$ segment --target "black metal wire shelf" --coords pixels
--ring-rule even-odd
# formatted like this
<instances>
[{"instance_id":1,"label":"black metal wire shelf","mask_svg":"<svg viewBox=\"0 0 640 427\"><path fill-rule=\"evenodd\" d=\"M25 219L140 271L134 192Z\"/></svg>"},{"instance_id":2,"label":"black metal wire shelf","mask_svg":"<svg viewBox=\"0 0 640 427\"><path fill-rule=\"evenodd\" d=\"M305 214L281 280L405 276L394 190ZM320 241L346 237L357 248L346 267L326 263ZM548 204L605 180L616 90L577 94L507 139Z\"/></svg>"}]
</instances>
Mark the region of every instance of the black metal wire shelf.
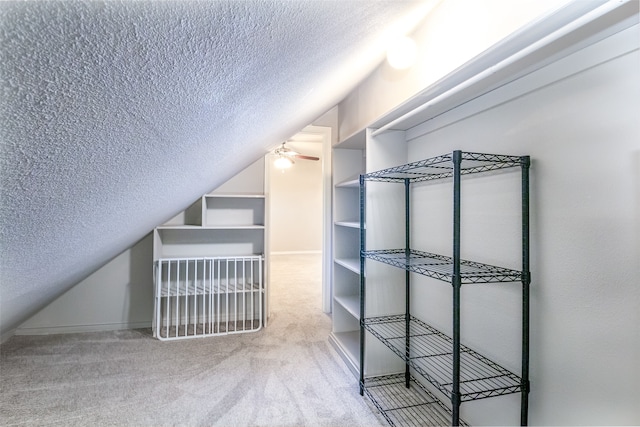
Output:
<instances>
[{"instance_id":1,"label":"black metal wire shelf","mask_svg":"<svg viewBox=\"0 0 640 427\"><path fill-rule=\"evenodd\" d=\"M416 250L394 249L372 250L362 252L363 257L374 260L416 273L441 280L451 282L453 274L453 258L446 256ZM460 265L461 284L475 283L518 282L522 280L523 272L471 261L461 260Z\"/></svg>"},{"instance_id":2,"label":"black metal wire shelf","mask_svg":"<svg viewBox=\"0 0 640 427\"><path fill-rule=\"evenodd\" d=\"M421 384L412 377L410 381L410 388L406 388L405 374L397 374L365 378L363 386L364 392L381 414L391 426L438 426L447 425L451 418L451 410L442 403ZM460 419L460 425L467 426L465 422Z\"/></svg>"},{"instance_id":3,"label":"black metal wire shelf","mask_svg":"<svg viewBox=\"0 0 640 427\"><path fill-rule=\"evenodd\" d=\"M365 319L364 327L398 356L401 358L446 396L450 398L452 393L452 374L453 343L452 338L418 319L412 316L410 320L410 347L409 358L406 354L406 340L405 336L406 324L405 315L396 315L370 318ZM467 401L520 392L521 388L521 380L518 376L485 357L461 344L460 349L461 358L460 367L460 393L462 401Z\"/></svg>"},{"instance_id":4,"label":"black metal wire shelf","mask_svg":"<svg viewBox=\"0 0 640 427\"><path fill-rule=\"evenodd\" d=\"M366 330L405 362L405 377L411 374L422 377L434 387L434 393L451 401L451 426L460 424L460 402L516 393L521 393L520 425L528 425L529 365L529 290L530 282L529 237L529 177L530 157L464 152L457 150L440 156L360 175L360 294L360 375L361 395L365 392L364 366L366 347ZM461 191L462 175L479 174L509 168L520 169L522 222L522 270L516 270L460 259L461 226ZM460 323L461 284L497 283L518 281L522 286L522 329L521 378L480 354L461 344ZM366 259L378 261L401 269L448 282L452 288L452 332L451 337L415 318L409 316L411 274L405 274L406 313L395 316L367 318L365 313L367 284L365 271ZM411 225L411 183L451 178L453 197L452 219L453 233L451 257L410 249ZM403 183L405 206L404 212L405 248L367 250L364 228L367 206L367 181ZM427 424L420 420L412 423L419 425ZM397 422L385 416L393 426ZM437 424L449 424L447 419Z\"/></svg>"},{"instance_id":5,"label":"black metal wire shelf","mask_svg":"<svg viewBox=\"0 0 640 427\"><path fill-rule=\"evenodd\" d=\"M449 153L444 155L434 157L427 159L369 173L362 176L366 181L393 182L404 182L405 178L412 182L416 182L434 180L448 178L452 177L454 173L453 158L453 153ZM481 153L465 152L461 152L462 158L460 173L463 175L514 167L519 167L527 161L526 156L512 156Z\"/></svg>"}]
</instances>

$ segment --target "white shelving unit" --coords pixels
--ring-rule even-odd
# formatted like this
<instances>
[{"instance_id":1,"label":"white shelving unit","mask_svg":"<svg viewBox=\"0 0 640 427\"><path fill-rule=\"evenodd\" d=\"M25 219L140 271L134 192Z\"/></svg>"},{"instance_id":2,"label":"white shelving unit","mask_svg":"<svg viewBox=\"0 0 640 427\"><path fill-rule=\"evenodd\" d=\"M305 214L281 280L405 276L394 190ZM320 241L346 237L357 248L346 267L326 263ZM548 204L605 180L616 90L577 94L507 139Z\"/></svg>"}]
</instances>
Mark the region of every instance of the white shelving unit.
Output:
<instances>
[{"instance_id":1,"label":"white shelving unit","mask_svg":"<svg viewBox=\"0 0 640 427\"><path fill-rule=\"evenodd\" d=\"M495 355L492 348L483 347L482 333L487 327L519 342L519 325L501 321L517 309L506 305L498 310L484 308L477 295L451 311L451 297L448 287L432 286L433 276L424 276L408 268L400 268L391 262L366 262L350 257L361 250L351 246L352 239L360 236L360 230L350 235L352 219L349 202L361 199L360 191L350 199L337 192L344 186L353 185L352 177L361 165L345 164L343 170L334 162L335 193L334 198L334 324L332 340L350 368L360 376L361 391L368 396L391 425L466 425L461 417L478 412L478 404L465 405L465 414L460 414L460 402L498 396L505 401L507 395L522 392L521 423L526 424L528 380L520 381L518 370L512 367L517 351L509 350ZM407 194L388 182L368 180L363 197L365 248L405 248L411 245L428 247L439 253L451 251L451 219L447 215L454 198L447 178L415 187L416 196L410 206L406 204ZM513 193L520 191L520 184L507 179L507 173L497 173L468 183L473 192L466 192L465 204L475 204L462 219L466 231L463 251L477 257L504 255L504 247L513 247L513 233L497 233L499 243L485 247L486 240L477 238L488 229L512 229L523 221L509 209L497 213L495 206L512 207ZM369 128L362 132L366 155L365 174L388 169L393 178L396 167L421 160L415 158L414 127L408 125L404 130L398 124L395 129L381 130ZM443 338L444 346L452 347L452 362L445 366L454 366L437 380L421 364L443 348L441 344L427 348L427 359L408 340L415 343L444 329L449 336L455 336L451 344ZM506 383L476 393L467 391L469 366L479 364L468 360L468 354L479 355L476 351L491 354L491 360L481 355L476 358L491 369L483 371L487 376L505 378ZM466 321L464 342L474 342L474 351L460 344L459 322L450 322L452 311L480 321L479 335L472 321ZM513 294L490 288L493 295L510 301ZM367 285L353 290L353 276L362 281ZM427 330L420 321L438 325L439 329ZM353 313L355 295L361 298L358 312ZM411 313L410 333L406 333L406 313ZM356 335L351 328L363 324L362 335ZM513 398L505 405L513 412ZM497 186L480 186L486 180ZM334 148L335 156L339 158L341 148ZM412 219L410 230L406 228L409 215ZM483 214L488 210L493 213L490 218ZM523 366L522 378L529 376ZM509 258L505 265L509 266L514 260ZM343 270L354 272L351 277ZM340 181L339 174L348 177ZM478 292L476 286L468 292ZM455 359L460 352L465 356ZM449 391L448 387L462 390Z\"/></svg>"},{"instance_id":2,"label":"white shelving unit","mask_svg":"<svg viewBox=\"0 0 640 427\"><path fill-rule=\"evenodd\" d=\"M360 378L367 378L360 385L391 425L442 425L451 422L465 424L459 417L459 401L452 403L440 395L440 391L420 376L419 367L408 366L403 358L405 346L395 352L389 350L389 340L383 339L375 327L368 325L362 331L365 342L360 346L363 336L357 332L361 323L362 304L367 318L403 319L407 309L406 270L383 263L366 262L366 296L361 298L360 228L360 175L405 164L410 160L408 130L387 130L383 132L368 127L334 146L333 178L334 182L333 207L333 330L330 339L352 372ZM384 182L368 182L364 203L375 207L365 210L365 224L376 224L365 229L367 248L402 248L406 245L405 210L398 208L405 205L405 194L395 186ZM434 237L444 232L435 225L429 227L429 238L420 233L411 237L422 242L426 239L433 244L440 244ZM430 310L421 303L423 295L409 297L412 312L423 314ZM431 286L417 286L411 293L423 293ZM440 186L425 186L421 191L441 191ZM515 384L505 388L509 394L522 386ZM394 339L403 335L404 329L391 332ZM415 205L420 210L425 202L418 198ZM422 218L417 226L422 227L431 219ZM413 282L421 280L411 273ZM406 387L410 377L411 387Z\"/></svg>"},{"instance_id":3,"label":"white shelving unit","mask_svg":"<svg viewBox=\"0 0 640 427\"><path fill-rule=\"evenodd\" d=\"M265 220L265 211L264 194L249 195L243 194L210 194L204 196L204 201L203 205L205 222L205 226L209 227L225 229L263 229Z\"/></svg>"},{"instance_id":4,"label":"white shelving unit","mask_svg":"<svg viewBox=\"0 0 640 427\"><path fill-rule=\"evenodd\" d=\"M333 150L333 239L332 307L333 325L330 341L356 377L360 375L360 231L360 219L359 180L360 174L392 165L406 160L406 144L402 143L404 134L391 132L372 139L370 129L362 129L334 145ZM387 372L389 366L397 367L397 372L401 372L402 366L398 361L389 356L385 348L370 338L367 342L366 362L367 376ZM404 297L403 291L399 295L386 294L386 288L381 293L385 303L395 301L399 308ZM380 310L376 306L388 307L374 298L367 300L367 313L374 313ZM389 273L384 271L383 280L389 278ZM381 197L395 197L391 194L380 194ZM379 191L388 193L388 189L382 187ZM376 285L375 281L368 286L373 289ZM373 156L369 156L372 149ZM395 231L390 234L396 236Z\"/></svg>"},{"instance_id":5,"label":"white shelving unit","mask_svg":"<svg viewBox=\"0 0 640 427\"><path fill-rule=\"evenodd\" d=\"M333 326L330 340L356 377L359 369L359 314L360 310L359 279L360 266L359 253L359 175L365 171L365 131L361 130L334 145L332 157L333 185L333 224L332 239L333 243L332 282L332 306Z\"/></svg>"},{"instance_id":6,"label":"white shelving unit","mask_svg":"<svg viewBox=\"0 0 640 427\"><path fill-rule=\"evenodd\" d=\"M268 317L268 295L267 216L268 208L264 182L264 159L260 159L229 181L210 193L203 195L184 211L154 230L154 271L155 283L154 336L162 340L200 337L243 332L254 332L266 325Z\"/></svg>"}]
</instances>

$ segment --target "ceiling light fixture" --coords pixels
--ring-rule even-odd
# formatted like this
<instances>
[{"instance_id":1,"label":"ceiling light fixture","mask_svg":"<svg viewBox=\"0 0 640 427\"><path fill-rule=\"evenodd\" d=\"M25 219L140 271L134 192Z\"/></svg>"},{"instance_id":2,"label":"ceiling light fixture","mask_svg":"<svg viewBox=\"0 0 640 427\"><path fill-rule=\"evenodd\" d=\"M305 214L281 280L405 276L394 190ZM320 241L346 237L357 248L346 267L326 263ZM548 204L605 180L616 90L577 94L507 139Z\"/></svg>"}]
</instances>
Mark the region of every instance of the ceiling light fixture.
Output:
<instances>
[{"instance_id":1,"label":"ceiling light fixture","mask_svg":"<svg viewBox=\"0 0 640 427\"><path fill-rule=\"evenodd\" d=\"M387 60L392 67L396 69L406 69L413 65L416 59L417 53L417 47L415 41L409 37L401 37L392 42L387 51Z\"/></svg>"},{"instance_id":2,"label":"ceiling light fixture","mask_svg":"<svg viewBox=\"0 0 640 427\"><path fill-rule=\"evenodd\" d=\"M278 169L283 169L281 170L287 169L291 167L293 163L293 160L288 157L282 155L278 155L274 161L274 166Z\"/></svg>"},{"instance_id":3,"label":"ceiling light fixture","mask_svg":"<svg viewBox=\"0 0 640 427\"><path fill-rule=\"evenodd\" d=\"M273 150L273 155L275 155L274 165L277 169L281 169L284 173L284 169L288 169L295 163L293 159L295 158L297 159L318 161L320 157L301 154L287 147L286 146L286 142L283 142L279 147Z\"/></svg>"}]
</instances>

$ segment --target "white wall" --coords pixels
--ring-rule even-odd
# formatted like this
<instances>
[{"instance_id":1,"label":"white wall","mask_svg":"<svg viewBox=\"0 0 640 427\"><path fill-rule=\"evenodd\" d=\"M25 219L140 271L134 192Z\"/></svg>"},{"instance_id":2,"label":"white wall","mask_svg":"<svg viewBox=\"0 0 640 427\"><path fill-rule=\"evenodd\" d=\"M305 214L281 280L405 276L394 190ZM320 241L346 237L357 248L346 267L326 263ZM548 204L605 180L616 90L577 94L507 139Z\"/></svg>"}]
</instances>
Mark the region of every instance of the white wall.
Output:
<instances>
[{"instance_id":1,"label":"white wall","mask_svg":"<svg viewBox=\"0 0 640 427\"><path fill-rule=\"evenodd\" d=\"M550 13L570 0L443 0L427 17L425 21L411 36L417 43L419 47L415 65L405 70L394 70L385 62L380 66L340 103L339 136L343 139L366 126L417 93L418 91L435 83L443 77L504 38L543 14Z\"/></svg>"},{"instance_id":2,"label":"white wall","mask_svg":"<svg viewBox=\"0 0 640 427\"><path fill-rule=\"evenodd\" d=\"M318 161L303 160L297 159L292 167L283 171L275 168L272 161L268 159L270 170L270 248L272 254L287 253L321 252L322 248L323 212L323 186L322 163L323 159L322 143L293 141L286 145L299 153L322 158Z\"/></svg>"},{"instance_id":3,"label":"white wall","mask_svg":"<svg viewBox=\"0 0 640 427\"><path fill-rule=\"evenodd\" d=\"M132 247L114 258L105 265L52 302L25 322L16 330L16 334L51 334L150 327L153 314L152 234L148 234Z\"/></svg>"},{"instance_id":4,"label":"white wall","mask_svg":"<svg viewBox=\"0 0 640 427\"><path fill-rule=\"evenodd\" d=\"M640 278L640 128L639 29L638 24L541 70L408 131L408 162L456 150L532 155L532 284L530 425L640 425L640 363ZM481 261L518 268L518 217L504 213L496 206L518 209L518 175L500 174L491 177L463 181L463 256L479 256ZM503 285L463 286L462 340L519 373L519 289ZM450 189L435 185L425 185L416 190L414 233L411 238L417 249L447 252L451 246ZM450 328L451 287L425 279L416 279L413 312L444 329ZM462 404L462 417L474 425L516 424L519 419L519 394ZM355 96L341 105L341 122L356 129L368 125L363 112L372 103L383 102L390 95L380 74L365 82L357 94L367 93L367 100ZM427 200L445 199L442 204L428 207Z\"/></svg>"},{"instance_id":5,"label":"white wall","mask_svg":"<svg viewBox=\"0 0 640 427\"><path fill-rule=\"evenodd\" d=\"M154 307L153 278L153 233L150 233L129 249L112 259L99 269L70 289L33 316L16 329L16 335L66 333L151 327ZM253 163L213 191L222 194L261 194L264 190L264 157ZM184 211L177 216L184 216Z\"/></svg>"},{"instance_id":6,"label":"white wall","mask_svg":"<svg viewBox=\"0 0 640 427\"><path fill-rule=\"evenodd\" d=\"M611 425L640 423L640 396L637 385L640 380L640 339L638 334L640 297L640 131L637 120L640 109L640 80L638 76L640 56L636 50L554 82L497 106L490 100L476 102L483 110L450 126L431 125L433 129L409 143L410 162L457 149L482 152L531 155L532 227L531 375L530 420L533 425ZM466 200L468 209L463 215L463 254L479 254L483 261L518 268L519 217L502 214L497 205L518 207L519 176L517 172L510 183L508 174L463 185L463 209ZM519 372L519 290L495 284L485 290L470 286L463 290L463 336L472 347L479 348ZM443 327L449 323L450 288L419 287L415 301L431 301L414 312ZM510 422L501 416L511 411L511 420L517 420L518 397L482 407L480 402L462 409L472 423L483 424L499 423ZM422 236L438 234L437 228L416 224L415 244L429 246ZM450 218L449 204L431 217L432 224L445 224ZM607 42L590 49L593 56L611 48ZM624 35L627 40L639 40L638 27ZM451 239L449 226L440 235L448 245ZM566 64L557 64L558 73L576 59L568 58ZM425 188L422 193L434 192L434 188Z\"/></svg>"}]
</instances>

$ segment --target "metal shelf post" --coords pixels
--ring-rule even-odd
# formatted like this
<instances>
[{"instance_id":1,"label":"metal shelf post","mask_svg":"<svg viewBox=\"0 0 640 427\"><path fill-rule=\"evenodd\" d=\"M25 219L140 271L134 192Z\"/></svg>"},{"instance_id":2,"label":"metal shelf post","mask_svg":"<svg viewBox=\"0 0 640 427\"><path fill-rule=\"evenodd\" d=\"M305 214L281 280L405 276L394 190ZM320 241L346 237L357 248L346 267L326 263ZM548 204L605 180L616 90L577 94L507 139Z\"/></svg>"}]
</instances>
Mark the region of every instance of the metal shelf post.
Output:
<instances>
[{"instance_id":1,"label":"metal shelf post","mask_svg":"<svg viewBox=\"0 0 640 427\"><path fill-rule=\"evenodd\" d=\"M461 403L460 392L460 289L461 285L460 266L460 224L461 200L460 193L461 175L460 171L462 158L461 151L458 150L453 152L453 252L453 275L452 279L453 293L453 374L452 382L453 386L451 399L452 407L452 426L459 426L459 408Z\"/></svg>"},{"instance_id":2,"label":"metal shelf post","mask_svg":"<svg viewBox=\"0 0 640 427\"><path fill-rule=\"evenodd\" d=\"M410 333L410 298L411 292L410 285L410 271L405 269L405 355L406 359L405 370L405 380L406 388L409 388L411 381L409 359L410 361L410 346L411 342ZM408 263L411 254L410 245L410 180L406 177L404 181L405 199L405 254L406 262Z\"/></svg>"},{"instance_id":3,"label":"metal shelf post","mask_svg":"<svg viewBox=\"0 0 640 427\"><path fill-rule=\"evenodd\" d=\"M523 156L521 164L521 179L522 183L521 187L522 201L522 356L521 379L521 426L528 426L528 405L529 383L529 330L530 304L529 293L531 280L530 267L530 256L529 245L530 233L529 210L529 180L530 156Z\"/></svg>"},{"instance_id":4,"label":"metal shelf post","mask_svg":"<svg viewBox=\"0 0 640 427\"><path fill-rule=\"evenodd\" d=\"M359 252L360 266L360 314L359 323L360 327L359 370L360 377L359 384L360 395L364 396L364 383L365 379L364 374L365 344L365 328L364 328L366 292L365 279L365 258L363 254L366 248L366 235L365 231L366 211L365 186L365 180L363 175L359 175L359 208L360 230L360 248Z\"/></svg>"}]
</instances>

